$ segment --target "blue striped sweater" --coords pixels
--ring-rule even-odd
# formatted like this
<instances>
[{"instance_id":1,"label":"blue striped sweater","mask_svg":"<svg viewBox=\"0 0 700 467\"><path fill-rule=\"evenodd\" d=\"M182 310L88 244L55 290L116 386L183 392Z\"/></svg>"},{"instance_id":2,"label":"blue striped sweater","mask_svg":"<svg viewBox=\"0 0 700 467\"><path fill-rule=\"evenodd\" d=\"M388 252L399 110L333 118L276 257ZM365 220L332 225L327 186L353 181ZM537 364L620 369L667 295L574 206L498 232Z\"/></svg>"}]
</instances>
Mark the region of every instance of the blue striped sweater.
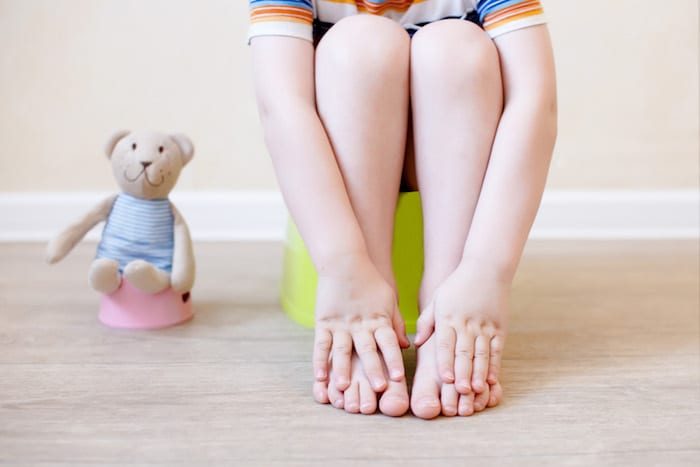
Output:
<instances>
[{"instance_id":1,"label":"blue striped sweater","mask_svg":"<svg viewBox=\"0 0 700 467\"><path fill-rule=\"evenodd\" d=\"M169 198L149 200L138 198L122 192L115 200L103 230L102 237L97 249L96 258L107 258L118 261L120 273L128 263L137 259L144 260L169 273L172 269L172 261L174 242L174 218Z\"/></svg>"}]
</instances>

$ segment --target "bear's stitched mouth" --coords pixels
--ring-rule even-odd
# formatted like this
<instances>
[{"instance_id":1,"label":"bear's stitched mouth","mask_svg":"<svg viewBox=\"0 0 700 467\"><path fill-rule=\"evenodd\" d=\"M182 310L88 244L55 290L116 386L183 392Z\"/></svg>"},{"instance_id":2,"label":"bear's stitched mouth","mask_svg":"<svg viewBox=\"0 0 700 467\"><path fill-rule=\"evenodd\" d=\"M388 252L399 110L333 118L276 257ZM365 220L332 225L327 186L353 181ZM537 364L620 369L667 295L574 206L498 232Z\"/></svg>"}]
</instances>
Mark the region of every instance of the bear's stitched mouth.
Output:
<instances>
[{"instance_id":1,"label":"bear's stitched mouth","mask_svg":"<svg viewBox=\"0 0 700 467\"><path fill-rule=\"evenodd\" d=\"M161 179L159 183L155 184L150 180L147 172L145 166L142 171L137 174L133 179L128 177L126 170L124 172L124 176L126 180L132 183L136 181L143 175L147 183L153 187L159 187L164 181L164 176L161 176Z\"/></svg>"}]
</instances>

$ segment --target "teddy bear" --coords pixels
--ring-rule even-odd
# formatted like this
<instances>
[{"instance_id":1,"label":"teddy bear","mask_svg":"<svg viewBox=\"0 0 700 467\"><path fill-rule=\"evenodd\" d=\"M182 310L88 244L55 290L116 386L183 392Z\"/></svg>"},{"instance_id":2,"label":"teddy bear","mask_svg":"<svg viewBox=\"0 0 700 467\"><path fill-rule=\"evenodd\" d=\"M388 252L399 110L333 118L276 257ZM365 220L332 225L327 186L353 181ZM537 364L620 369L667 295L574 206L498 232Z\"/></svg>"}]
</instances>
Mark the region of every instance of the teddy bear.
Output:
<instances>
[{"instance_id":1,"label":"teddy bear","mask_svg":"<svg viewBox=\"0 0 700 467\"><path fill-rule=\"evenodd\" d=\"M193 157L194 147L189 138L182 134L167 134L149 131L117 131L106 143L105 152L110 162L114 177L121 191L102 200L81 218L48 243L47 250L47 261L52 264L64 258L94 226L104 220L105 224L95 257L89 269L88 282L93 289L106 295L116 292L125 278L134 287L147 294L155 294L170 287L175 292L181 294L185 302L194 283L195 263L190 233L184 218L167 197L175 185L182 169Z\"/></svg>"}]
</instances>

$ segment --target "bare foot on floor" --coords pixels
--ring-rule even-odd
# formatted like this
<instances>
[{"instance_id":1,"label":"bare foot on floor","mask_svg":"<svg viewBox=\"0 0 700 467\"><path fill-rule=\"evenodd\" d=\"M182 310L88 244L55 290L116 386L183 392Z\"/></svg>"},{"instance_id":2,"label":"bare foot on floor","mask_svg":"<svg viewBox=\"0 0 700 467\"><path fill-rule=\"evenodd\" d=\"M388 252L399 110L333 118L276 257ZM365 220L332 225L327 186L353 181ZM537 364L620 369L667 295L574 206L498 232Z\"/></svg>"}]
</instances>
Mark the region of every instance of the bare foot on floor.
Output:
<instances>
[{"instance_id":1,"label":"bare foot on floor","mask_svg":"<svg viewBox=\"0 0 700 467\"><path fill-rule=\"evenodd\" d=\"M445 416L468 416L481 411L488 407L495 407L502 400L502 389L498 380L493 384L486 384L478 394L472 390L459 392L453 383L445 383L439 375L436 354L436 340L434 336L417 349L417 365L411 393L411 409L415 416L425 419L432 419L441 414Z\"/></svg>"},{"instance_id":2,"label":"bare foot on floor","mask_svg":"<svg viewBox=\"0 0 700 467\"><path fill-rule=\"evenodd\" d=\"M321 403L329 403L339 409L343 409L349 413L374 414L379 407L380 412L389 416L401 416L407 412L409 405L409 399L405 377L399 381L392 380L386 375L387 386L381 393L374 392L358 356L354 354L352 359L350 383L344 391L337 389L346 385L339 383L338 374L331 369L329 383L316 381L314 385L314 398Z\"/></svg>"},{"instance_id":3,"label":"bare foot on floor","mask_svg":"<svg viewBox=\"0 0 700 467\"><path fill-rule=\"evenodd\" d=\"M411 396L411 408L415 415L428 419L442 414L448 416L460 415L467 416L498 404L502 400L503 392L499 379L502 355L506 335L508 299L510 284L494 274L490 274L487 268L461 264L437 289L430 303L422 313L418 323L418 331L415 341L417 348L417 366Z\"/></svg>"}]
</instances>

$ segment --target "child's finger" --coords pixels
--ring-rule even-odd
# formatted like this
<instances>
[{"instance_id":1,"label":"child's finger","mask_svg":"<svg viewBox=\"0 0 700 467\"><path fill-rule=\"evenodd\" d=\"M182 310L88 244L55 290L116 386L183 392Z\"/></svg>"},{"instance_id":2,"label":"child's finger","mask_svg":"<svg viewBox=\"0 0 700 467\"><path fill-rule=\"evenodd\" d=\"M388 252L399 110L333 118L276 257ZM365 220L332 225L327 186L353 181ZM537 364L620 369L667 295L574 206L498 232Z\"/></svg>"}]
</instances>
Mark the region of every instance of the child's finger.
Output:
<instances>
[{"instance_id":1,"label":"child's finger","mask_svg":"<svg viewBox=\"0 0 700 467\"><path fill-rule=\"evenodd\" d=\"M425 343L431 335L434 329L434 314L432 302L426 309L422 311L416 324L417 326L417 331L414 343L417 347Z\"/></svg>"},{"instance_id":2,"label":"child's finger","mask_svg":"<svg viewBox=\"0 0 700 467\"><path fill-rule=\"evenodd\" d=\"M374 335L378 346L381 351L382 355L391 379L395 381L399 381L403 379L404 375L404 370L403 359L396 334L392 328L387 327L383 327L376 330Z\"/></svg>"},{"instance_id":3,"label":"child's finger","mask_svg":"<svg viewBox=\"0 0 700 467\"><path fill-rule=\"evenodd\" d=\"M488 387L486 383L487 370L489 365L490 341L488 337L480 334L476 339L475 344L475 348L473 364L472 381L472 389L478 394L485 392Z\"/></svg>"},{"instance_id":4,"label":"child's finger","mask_svg":"<svg viewBox=\"0 0 700 467\"><path fill-rule=\"evenodd\" d=\"M379 357L375 340L373 335L368 331L360 331L353 334L353 342L357 353L362 363L364 371L371 383L374 390L378 392L383 391L386 386L386 379L384 375L383 366Z\"/></svg>"},{"instance_id":5,"label":"child's finger","mask_svg":"<svg viewBox=\"0 0 700 467\"><path fill-rule=\"evenodd\" d=\"M501 336L496 336L491 339L490 346L489 369L488 371L487 382L492 385L498 383L498 380L501 367L501 363L504 346L504 338Z\"/></svg>"},{"instance_id":6,"label":"child's finger","mask_svg":"<svg viewBox=\"0 0 700 467\"><path fill-rule=\"evenodd\" d=\"M410 348L410 342L406 333L406 326L404 321L398 309L397 309L393 315L392 320L392 325L398 339L399 344L402 349Z\"/></svg>"},{"instance_id":7,"label":"child's finger","mask_svg":"<svg viewBox=\"0 0 700 467\"><path fill-rule=\"evenodd\" d=\"M455 331L451 326L441 325L436 327L435 333L438 370L440 376L443 382L449 384L455 381L454 367L455 359Z\"/></svg>"},{"instance_id":8,"label":"child's finger","mask_svg":"<svg viewBox=\"0 0 700 467\"><path fill-rule=\"evenodd\" d=\"M458 392L465 395L471 393L472 364L474 355L474 336L465 329L458 329L455 350L455 387Z\"/></svg>"},{"instance_id":9,"label":"child's finger","mask_svg":"<svg viewBox=\"0 0 700 467\"><path fill-rule=\"evenodd\" d=\"M332 335L330 331L326 329L322 329L316 328L314 346L312 361L313 369L316 380L321 381L326 381L328 376L329 359L332 342Z\"/></svg>"},{"instance_id":10,"label":"child's finger","mask_svg":"<svg viewBox=\"0 0 700 467\"><path fill-rule=\"evenodd\" d=\"M336 386L339 391L344 391L350 385L351 362L352 350L353 346L350 334L344 331L338 331L333 335L332 350L332 365Z\"/></svg>"}]
</instances>

